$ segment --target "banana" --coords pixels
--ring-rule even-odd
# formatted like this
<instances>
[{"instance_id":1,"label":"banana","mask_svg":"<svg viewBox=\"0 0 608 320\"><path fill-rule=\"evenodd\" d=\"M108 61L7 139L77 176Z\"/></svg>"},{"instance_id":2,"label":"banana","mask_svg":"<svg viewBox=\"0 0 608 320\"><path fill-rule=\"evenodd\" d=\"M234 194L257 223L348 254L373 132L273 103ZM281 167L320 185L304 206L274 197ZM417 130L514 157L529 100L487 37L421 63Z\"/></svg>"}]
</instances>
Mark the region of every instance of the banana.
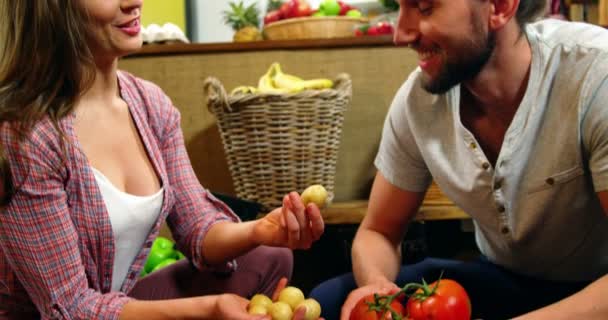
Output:
<instances>
[{"instance_id":1,"label":"banana","mask_svg":"<svg viewBox=\"0 0 608 320\"><path fill-rule=\"evenodd\" d=\"M284 88L277 88L274 84L273 78L276 73L276 69L277 63L273 63L268 70L263 76L259 78L258 83L258 92L263 93L271 93L278 94L289 93L291 90Z\"/></svg>"},{"instance_id":2,"label":"banana","mask_svg":"<svg viewBox=\"0 0 608 320\"><path fill-rule=\"evenodd\" d=\"M234 89L231 94L242 92L243 93L256 93L254 92L265 93L279 94L290 93L296 93L305 90L318 90L332 88L334 84L332 80L324 78L305 80L293 75L287 74L283 72L279 63L276 62L271 64L271 65L265 74L259 78L257 88L242 86Z\"/></svg>"},{"instance_id":3,"label":"banana","mask_svg":"<svg viewBox=\"0 0 608 320\"><path fill-rule=\"evenodd\" d=\"M303 90L316 89L325 89L333 87L333 81L329 79L321 78L318 79L304 80L298 77L288 74L284 73L278 63L274 63L274 77L273 79L276 87L289 89L293 92L299 92Z\"/></svg>"},{"instance_id":4,"label":"banana","mask_svg":"<svg viewBox=\"0 0 608 320\"><path fill-rule=\"evenodd\" d=\"M312 89L316 89L316 90L332 88L333 86L333 81L329 79L321 78L317 79L305 80L300 83L304 90Z\"/></svg>"},{"instance_id":5,"label":"banana","mask_svg":"<svg viewBox=\"0 0 608 320\"><path fill-rule=\"evenodd\" d=\"M291 75L283 73L279 64L278 63L274 63L275 68L274 72L274 76L273 78L275 86L279 88L284 88L288 89L292 92L299 92L305 89L302 85L304 80L296 76Z\"/></svg>"},{"instance_id":6,"label":"banana","mask_svg":"<svg viewBox=\"0 0 608 320\"><path fill-rule=\"evenodd\" d=\"M235 88L230 92L230 95L239 94L244 94L255 93L259 90L255 87L249 86L239 86Z\"/></svg>"}]
</instances>

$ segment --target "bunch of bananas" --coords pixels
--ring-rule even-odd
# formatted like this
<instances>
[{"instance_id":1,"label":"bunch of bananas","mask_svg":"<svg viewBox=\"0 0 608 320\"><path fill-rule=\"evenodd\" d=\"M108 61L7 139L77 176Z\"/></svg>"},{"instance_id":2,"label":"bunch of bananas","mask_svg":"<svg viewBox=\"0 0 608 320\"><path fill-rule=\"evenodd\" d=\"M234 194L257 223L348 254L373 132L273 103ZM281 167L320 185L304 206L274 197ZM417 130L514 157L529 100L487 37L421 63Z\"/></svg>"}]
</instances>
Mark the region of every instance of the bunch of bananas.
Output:
<instances>
[{"instance_id":1,"label":"bunch of bananas","mask_svg":"<svg viewBox=\"0 0 608 320\"><path fill-rule=\"evenodd\" d=\"M231 95L241 93L245 94L250 93L271 93L275 94L294 93L300 92L304 90L320 90L334 87L333 86L333 81L329 79L324 78L305 80L293 75L287 74L282 71L280 64L275 62L271 64L267 72L259 79L257 87L249 86L240 86L235 88L231 91Z\"/></svg>"}]
</instances>

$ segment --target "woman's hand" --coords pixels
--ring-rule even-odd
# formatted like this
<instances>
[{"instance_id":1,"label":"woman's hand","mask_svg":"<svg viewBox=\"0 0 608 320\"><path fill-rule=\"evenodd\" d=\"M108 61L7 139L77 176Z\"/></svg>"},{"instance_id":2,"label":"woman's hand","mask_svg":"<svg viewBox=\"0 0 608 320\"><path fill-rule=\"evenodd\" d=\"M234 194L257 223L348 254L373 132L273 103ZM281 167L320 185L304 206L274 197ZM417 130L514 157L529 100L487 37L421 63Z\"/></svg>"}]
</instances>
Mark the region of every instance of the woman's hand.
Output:
<instances>
[{"instance_id":1,"label":"woman's hand","mask_svg":"<svg viewBox=\"0 0 608 320\"><path fill-rule=\"evenodd\" d=\"M217 296L214 311L211 318L212 319L251 320L271 320L270 316L256 315L248 314L247 309L249 302L249 300L234 294L222 294Z\"/></svg>"},{"instance_id":2,"label":"woman's hand","mask_svg":"<svg viewBox=\"0 0 608 320\"><path fill-rule=\"evenodd\" d=\"M283 206L274 210L269 213L264 217L256 221L254 228L253 235L254 241L261 245L287 247L293 249L306 249L310 248L313 242L319 239L324 230L324 223L319 209L315 204L311 203L305 206L297 192L292 192L283 198Z\"/></svg>"}]
</instances>

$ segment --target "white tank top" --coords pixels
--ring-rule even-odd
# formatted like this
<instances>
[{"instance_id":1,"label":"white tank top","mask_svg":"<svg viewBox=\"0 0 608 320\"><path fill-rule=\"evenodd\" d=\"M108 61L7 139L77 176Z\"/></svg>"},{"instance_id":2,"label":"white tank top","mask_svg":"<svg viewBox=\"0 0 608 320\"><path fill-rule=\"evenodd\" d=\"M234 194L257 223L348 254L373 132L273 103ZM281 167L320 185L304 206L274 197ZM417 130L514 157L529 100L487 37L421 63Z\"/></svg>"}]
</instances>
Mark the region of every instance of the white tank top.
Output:
<instances>
[{"instance_id":1,"label":"white tank top","mask_svg":"<svg viewBox=\"0 0 608 320\"><path fill-rule=\"evenodd\" d=\"M91 167L106 206L111 224L114 237L114 244L115 250L112 281L112 291L119 291L127 275L129 268L141 249L152 227L159 215L163 200L163 188L154 194L149 196L137 196L126 193L116 188L107 177L97 169Z\"/></svg>"}]
</instances>

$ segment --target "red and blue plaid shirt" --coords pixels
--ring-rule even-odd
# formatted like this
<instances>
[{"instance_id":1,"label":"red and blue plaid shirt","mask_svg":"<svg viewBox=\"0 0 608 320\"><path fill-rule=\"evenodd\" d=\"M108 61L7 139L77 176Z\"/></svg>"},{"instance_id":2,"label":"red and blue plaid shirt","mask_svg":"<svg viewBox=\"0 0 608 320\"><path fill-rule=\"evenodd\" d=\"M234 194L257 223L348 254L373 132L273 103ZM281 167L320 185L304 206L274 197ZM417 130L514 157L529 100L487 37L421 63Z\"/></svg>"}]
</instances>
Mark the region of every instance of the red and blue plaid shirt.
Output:
<instances>
[{"instance_id":1,"label":"red and blue plaid shirt","mask_svg":"<svg viewBox=\"0 0 608 320\"><path fill-rule=\"evenodd\" d=\"M118 72L118 80L121 97L126 101L139 134L164 188L164 200L160 215L130 269L120 292L110 292L114 254L114 243L111 225L105 205L86 157L78 145L73 126L74 115L69 115L58 123L65 134L67 143L63 143L51 121L46 119L37 123L25 141L20 141L5 123L1 128L0 135L17 189L16 193L10 204L0 213L0 318L15 319L39 318L46 319L117 319L124 304L131 299L126 295L134 286L153 242L162 224L166 220L179 247L198 268L204 266L202 240L210 226L217 221L238 219L225 204L217 200L201 186L194 173L184 145L179 112L159 87L124 72ZM236 267L229 262L224 267Z\"/></svg>"}]
</instances>

